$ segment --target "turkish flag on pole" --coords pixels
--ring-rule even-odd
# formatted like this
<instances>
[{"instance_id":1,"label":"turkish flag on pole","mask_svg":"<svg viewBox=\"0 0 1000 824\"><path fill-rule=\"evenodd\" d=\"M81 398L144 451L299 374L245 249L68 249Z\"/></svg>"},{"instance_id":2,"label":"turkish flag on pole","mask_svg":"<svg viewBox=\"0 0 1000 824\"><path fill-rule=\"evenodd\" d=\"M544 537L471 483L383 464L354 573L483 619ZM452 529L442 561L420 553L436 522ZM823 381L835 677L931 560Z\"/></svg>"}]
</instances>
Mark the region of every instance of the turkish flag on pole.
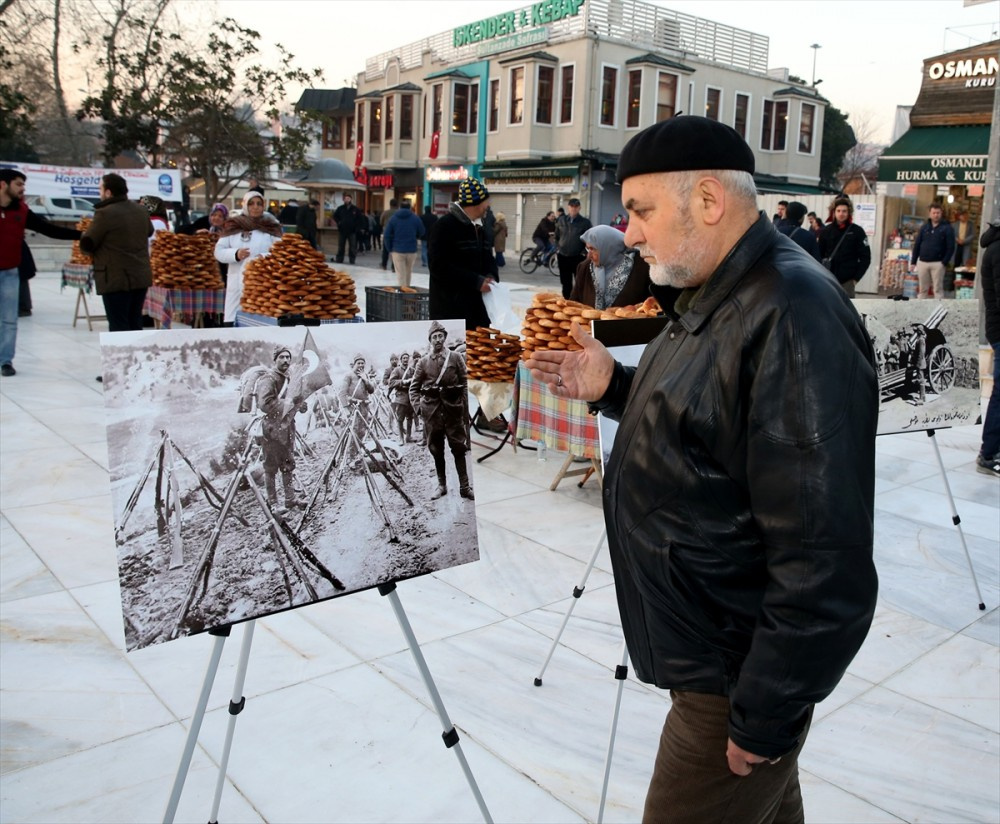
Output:
<instances>
[{"instance_id":1,"label":"turkish flag on pole","mask_svg":"<svg viewBox=\"0 0 1000 824\"><path fill-rule=\"evenodd\" d=\"M440 131L435 131L432 136L429 154L430 159L435 159L438 157L440 138Z\"/></svg>"},{"instance_id":2,"label":"turkish flag on pole","mask_svg":"<svg viewBox=\"0 0 1000 824\"><path fill-rule=\"evenodd\" d=\"M359 142L357 146L355 161L355 169L359 168L363 165L364 153L363 144Z\"/></svg>"}]
</instances>

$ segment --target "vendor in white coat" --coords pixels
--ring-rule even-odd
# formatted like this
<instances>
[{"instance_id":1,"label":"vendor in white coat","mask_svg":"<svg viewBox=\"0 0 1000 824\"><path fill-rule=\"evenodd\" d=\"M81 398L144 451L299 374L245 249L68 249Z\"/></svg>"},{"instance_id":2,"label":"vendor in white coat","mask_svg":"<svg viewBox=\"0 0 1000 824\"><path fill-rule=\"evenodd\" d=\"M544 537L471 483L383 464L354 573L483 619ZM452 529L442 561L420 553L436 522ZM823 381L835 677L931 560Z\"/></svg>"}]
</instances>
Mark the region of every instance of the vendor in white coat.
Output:
<instances>
[{"instance_id":1,"label":"vendor in white coat","mask_svg":"<svg viewBox=\"0 0 1000 824\"><path fill-rule=\"evenodd\" d=\"M223 326L232 326L239 310L243 286L243 270L246 260L268 254L273 243L282 236L282 227L273 216L265 212L264 200L258 191L250 191L243 197L243 214L228 217L214 250L218 262L229 264Z\"/></svg>"}]
</instances>

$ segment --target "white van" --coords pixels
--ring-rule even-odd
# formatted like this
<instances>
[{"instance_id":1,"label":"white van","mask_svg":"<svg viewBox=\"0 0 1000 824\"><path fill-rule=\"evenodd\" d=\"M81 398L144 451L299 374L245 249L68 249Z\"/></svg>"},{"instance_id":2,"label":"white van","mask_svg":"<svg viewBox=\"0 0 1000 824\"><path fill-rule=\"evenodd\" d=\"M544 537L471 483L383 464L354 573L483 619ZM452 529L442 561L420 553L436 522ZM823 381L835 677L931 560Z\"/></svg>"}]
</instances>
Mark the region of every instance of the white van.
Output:
<instances>
[{"instance_id":1,"label":"white van","mask_svg":"<svg viewBox=\"0 0 1000 824\"><path fill-rule=\"evenodd\" d=\"M30 195L25 197L26 203L33 212L49 220L65 223L70 222L74 223L84 218L94 218L94 204L81 197L67 197Z\"/></svg>"}]
</instances>

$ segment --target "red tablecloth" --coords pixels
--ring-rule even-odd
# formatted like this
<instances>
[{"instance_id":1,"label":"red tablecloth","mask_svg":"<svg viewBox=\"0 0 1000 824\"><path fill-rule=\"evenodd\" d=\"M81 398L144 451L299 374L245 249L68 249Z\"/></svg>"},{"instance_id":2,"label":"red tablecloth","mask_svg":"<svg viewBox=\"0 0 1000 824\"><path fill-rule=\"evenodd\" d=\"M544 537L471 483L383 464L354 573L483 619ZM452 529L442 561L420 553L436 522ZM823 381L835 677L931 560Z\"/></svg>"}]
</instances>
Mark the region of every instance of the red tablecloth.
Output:
<instances>
[{"instance_id":1,"label":"red tablecloth","mask_svg":"<svg viewBox=\"0 0 1000 824\"><path fill-rule=\"evenodd\" d=\"M542 440L549 449L589 458L599 457L600 449L597 417L589 414L586 402L558 398L550 392L546 386L534 380L529 371L523 364L518 364L515 380L514 406L517 411L516 439Z\"/></svg>"},{"instance_id":2,"label":"red tablecloth","mask_svg":"<svg viewBox=\"0 0 1000 824\"><path fill-rule=\"evenodd\" d=\"M197 290L169 289L164 287L152 286L148 288L142 312L157 321L166 329L170 329L174 316L193 316L199 313L220 313L224 311L225 297L225 290Z\"/></svg>"}]
</instances>

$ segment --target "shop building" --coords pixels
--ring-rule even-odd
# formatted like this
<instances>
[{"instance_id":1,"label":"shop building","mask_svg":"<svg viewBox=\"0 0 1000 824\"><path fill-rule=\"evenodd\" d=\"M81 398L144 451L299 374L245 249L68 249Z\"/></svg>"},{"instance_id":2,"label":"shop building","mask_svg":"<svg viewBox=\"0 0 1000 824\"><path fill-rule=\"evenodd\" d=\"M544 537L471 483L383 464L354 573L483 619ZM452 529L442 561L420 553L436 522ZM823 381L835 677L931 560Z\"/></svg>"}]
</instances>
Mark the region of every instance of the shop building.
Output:
<instances>
[{"instance_id":1,"label":"shop building","mask_svg":"<svg viewBox=\"0 0 1000 824\"><path fill-rule=\"evenodd\" d=\"M919 95L909 112L908 126L879 158L878 191L881 206L882 270L880 282L884 289L894 290L907 267L911 244L932 203L942 204L945 219L954 223L961 212L968 216L967 230L970 236L970 257L964 268L974 269L983 218L983 201L995 90L999 73L1000 40L925 59Z\"/></svg>"},{"instance_id":2,"label":"shop building","mask_svg":"<svg viewBox=\"0 0 1000 824\"><path fill-rule=\"evenodd\" d=\"M490 189L494 211L505 211L514 248L526 246L540 217L572 196L581 198L584 215L605 224L622 209L615 174L619 150L638 130L679 113L698 113L728 123L744 135L755 154L762 190L794 194L817 191L826 101L812 88L789 82L787 70L768 70L768 37L635 0L544 0L517 10L469 21L455 20L452 29L372 56L358 77L354 116L355 148L340 150L360 181L366 179L372 203L407 196L440 212L446 208L464 177L479 176ZM457 12L484 7L455 4Z\"/></svg>"}]
</instances>

